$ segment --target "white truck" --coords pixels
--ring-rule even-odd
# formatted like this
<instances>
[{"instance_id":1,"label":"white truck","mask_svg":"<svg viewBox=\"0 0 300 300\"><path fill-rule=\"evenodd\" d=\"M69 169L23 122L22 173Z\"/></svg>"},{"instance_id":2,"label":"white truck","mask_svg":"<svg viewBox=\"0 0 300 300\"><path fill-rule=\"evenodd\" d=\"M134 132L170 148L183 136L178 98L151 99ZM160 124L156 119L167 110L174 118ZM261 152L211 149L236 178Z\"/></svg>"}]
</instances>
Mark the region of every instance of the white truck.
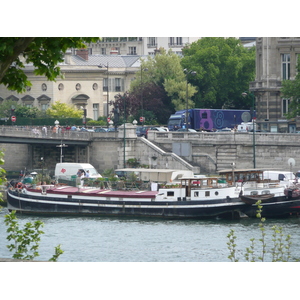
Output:
<instances>
[{"instance_id":1,"label":"white truck","mask_svg":"<svg viewBox=\"0 0 300 300\"><path fill-rule=\"evenodd\" d=\"M55 169L55 178L56 180L60 179L67 180L75 180L77 176L77 173L79 169L83 169L86 173L88 170L90 175L89 177L94 179L103 177L98 173L98 172L91 164L87 163L57 163Z\"/></svg>"},{"instance_id":2,"label":"white truck","mask_svg":"<svg viewBox=\"0 0 300 300\"><path fill-rule=\"evenodd\" d=\"M246 132L253 131L253 123L251 122L242 122L241 124L237 126L237 131L240 132ZM254 125L255 127L256 130L256 124Z\"/></svg>"},{"instance_id":3,"label":"white truck","mask_svg":"<svg viewBox=\"0 0 300 300\"><path fill-rule=\"evenodd\" d=\"M279 180L280 185L286 187L293 185L296 179L294 173L289 171L264 171L263 174L263 178L266 179L275 180Z\"/></svg>"}]
</instances>

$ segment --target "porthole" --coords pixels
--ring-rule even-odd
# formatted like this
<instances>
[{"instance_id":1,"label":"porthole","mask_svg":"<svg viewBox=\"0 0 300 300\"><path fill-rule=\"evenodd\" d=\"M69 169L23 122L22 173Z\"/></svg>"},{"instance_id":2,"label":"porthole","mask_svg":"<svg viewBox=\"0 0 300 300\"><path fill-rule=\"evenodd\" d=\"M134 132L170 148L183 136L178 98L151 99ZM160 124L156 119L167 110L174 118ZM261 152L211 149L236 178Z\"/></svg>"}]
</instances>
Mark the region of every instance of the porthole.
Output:
<instances>
[{"instance_id":1,"label":"porthole","mask_svg":"<svg viewBox=\"0 0 300 300\"><path fill-rule=\"evenodd\" d=\"M45 91L47 90L47 86L44 82L42 85L42 90Z\"/></svg>"}]
</instances>

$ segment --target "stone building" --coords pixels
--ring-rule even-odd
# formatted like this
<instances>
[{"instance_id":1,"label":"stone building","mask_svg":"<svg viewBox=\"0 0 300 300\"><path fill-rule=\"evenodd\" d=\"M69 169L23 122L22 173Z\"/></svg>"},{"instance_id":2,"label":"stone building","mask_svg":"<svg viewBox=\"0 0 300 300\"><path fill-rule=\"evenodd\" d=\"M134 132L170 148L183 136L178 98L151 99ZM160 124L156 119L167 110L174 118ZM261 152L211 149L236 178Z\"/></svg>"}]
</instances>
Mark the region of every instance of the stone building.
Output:
<instances>
[{"instance_id":1,"label":"stone building","mask_svg":"<svg viewBox=\"0 0 300 300\"><path fill-rule=\"evenodd\" d=\"M34 69L32 65L25 65L25 72L33 86L27 88L27 91L21 94L14 91L7 90L4 85L0 85L0 103L5 100L12 100L19 104L31 107L37 107L41 110L45 110L56 101L77 106L79 108L85 108L87 113L87 117L97 121L99 116L108 116L107 111L110 111L109 101L114 100L114 96L129 90L131 81L135 78L135 74L140 68L140 56L134 55L129 56L125 55L88 55L88 49L82 49L75 52L69 51L65 56L65 62L59 65L65 78L57 78L56 82L48 81L45 76L38 76L34 75Z\"/></svg>"},{"instance_id":2,"label":"stone building","mask_svg":"<svg viewBox=\"0 0 300 300\"><path fill-rule=\"evenodd\" d=\"M178 55L182 55L182 48L194 42L201 37L105 37L101 40L96 43L90 43L88 46L90 54L99 54L106 55L110 54L125 55L142 55L151 56L155 55L156 51L163 47L166 51L170 50Z\"/></svg>"},{"instance_id":3,"label":"stone building","mask_svg":"<svg viewBox=\"0 0 300 300\"><path fill-rule=\"evenodd\" d=\"M300 37L258 37L256 40L256 77L254 82L250 82L250 91L255 95L257 119L258 128L265 131L276 132L295 132L296 130L300 130L300 118L289 120L286 119L285 115L288 111L289 99L284 99L280 92L282 85L282 81L286 79L294 79L296 75L296 68L298 56L300 52Z\"/></svg>"}]
</instances>

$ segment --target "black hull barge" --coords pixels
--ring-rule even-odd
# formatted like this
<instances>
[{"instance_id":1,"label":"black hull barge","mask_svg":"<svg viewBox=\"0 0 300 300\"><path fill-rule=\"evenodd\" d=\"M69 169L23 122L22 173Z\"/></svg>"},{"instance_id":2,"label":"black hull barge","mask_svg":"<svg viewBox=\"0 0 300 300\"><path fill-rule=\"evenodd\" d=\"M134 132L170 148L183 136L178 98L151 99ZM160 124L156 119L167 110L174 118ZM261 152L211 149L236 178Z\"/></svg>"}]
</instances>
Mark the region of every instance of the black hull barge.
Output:
<instances>
[{"instance_id":1,"label":"black hull barge","mask_svg":"<svg viewBox=\"0 0 300 300\"><path fill-rule=\"evenodd\" d=\"M234 187L224 186L217 185L217 179L213 178L206 178L206 184L201 184L202 178L195 183L194 179L182 179L181 184L165 186L157 191L140 191L142 190L130 191L100 189L89 187L80 188L67 186L41 186L34 189L32 187L22 186L22 188L10 188L7 192L7 201L9 210L14 210L21 213L36 214L59 215L77 215L110 216L153 217L180 219L194 218L198 219L207 218L238 218L241 210L245 205L238 197L238 193ZM212 184L216 181L216 185Z\"/></svg>"}]
</instances>

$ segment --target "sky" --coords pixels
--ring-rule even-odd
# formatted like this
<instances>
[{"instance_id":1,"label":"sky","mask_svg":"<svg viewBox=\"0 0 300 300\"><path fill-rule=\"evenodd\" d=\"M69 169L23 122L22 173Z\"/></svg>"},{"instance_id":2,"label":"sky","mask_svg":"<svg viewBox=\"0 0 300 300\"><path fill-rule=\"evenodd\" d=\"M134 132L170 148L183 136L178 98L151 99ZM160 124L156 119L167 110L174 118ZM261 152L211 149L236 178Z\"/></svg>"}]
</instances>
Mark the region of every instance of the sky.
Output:
<instances>
[{"instance_id":1,"label":"sky","mask_svg":"<svg viewBox=\"0 0 300 300\"><path fill-rule=\"evenodd\" d=\"M117 0L113 1L83 2L74 2L54 0L37 8L36 1L29 0L18 3L16 11L16 3L12 1L6 1L3 5L8 13L1 16L2 24L9 24L1 27L0 36L133 36L139 36L143 37L150 36L178 36L201 37L210 36L231 37L294 36L298 35L297 10L288 9L288 19L284 22L279 19L282 15L282 5L270 5L270 1L261 1L255 0L245 3L238 1L206 1L206 3L188 0L183 2L157 1ZM293 7L292 1L290 6L285 1L285 7Z\"/></svg>"}]
</instances>

